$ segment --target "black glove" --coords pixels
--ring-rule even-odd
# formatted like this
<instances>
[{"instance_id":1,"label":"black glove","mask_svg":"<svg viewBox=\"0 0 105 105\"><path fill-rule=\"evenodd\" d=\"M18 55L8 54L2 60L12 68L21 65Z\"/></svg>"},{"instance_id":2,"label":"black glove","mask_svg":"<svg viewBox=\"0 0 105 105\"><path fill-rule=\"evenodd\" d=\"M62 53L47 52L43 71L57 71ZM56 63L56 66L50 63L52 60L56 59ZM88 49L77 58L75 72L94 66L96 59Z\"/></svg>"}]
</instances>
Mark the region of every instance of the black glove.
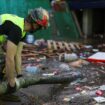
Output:
<instances>
[{"instance_id":1,"label":"black glove","mask_svg":"<svg viewBox=\"0 0 105 105\"><path fill-rule=\"evenodd\" d=\"M6 66L1 66L0 64L0 80L3 81L5 76L5 71L4 73L5 67Z\"/></svg>"},{"instance_id":2,"label":"black glove","mask_svg":"<svg viewBox=\"0 0 105 105\"><path fill-rule=\"evenodd\" d=\"M3 81L4 79L5 74L4 73L0 73L0 81Z\"/></svg>"},{"instance_id":3,"label":"black glove","mask_svg":"<svg viewBox=\"0 0 105 105\"><path fill-rule=\"evenodd\" d=\"M16 78L19 78L24 77L22 76L24 75L20 74L16 76L18 77Z\"/></svg>"},{"instance_id":4,"label":"black glove","mask_svg":"<svg viewBox=\"0 0 105 105\"><path fill-rule=\"evenodd\" d=\"M17 88L16 86L16 82L14 87L11 87L9 83L7 85L7 94L10 94L16 92Z\"/></svg>"}]
</instances>

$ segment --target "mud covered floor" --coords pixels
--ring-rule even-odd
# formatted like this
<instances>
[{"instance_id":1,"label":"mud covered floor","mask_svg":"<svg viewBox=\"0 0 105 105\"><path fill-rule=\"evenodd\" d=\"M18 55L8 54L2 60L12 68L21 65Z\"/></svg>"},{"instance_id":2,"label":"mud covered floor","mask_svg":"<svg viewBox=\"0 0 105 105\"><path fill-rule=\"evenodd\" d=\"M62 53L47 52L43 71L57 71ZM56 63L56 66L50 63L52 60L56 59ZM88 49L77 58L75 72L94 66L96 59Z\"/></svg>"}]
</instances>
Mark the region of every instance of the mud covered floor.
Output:
<instances>
[{"instance_id":1,"label":"mud covered floor","mask_svg":"<svg viewBox=\"0 0 105 105\"><path fill-rule=\"evenodd\" d=\"M64 75L69 75L70 72L79 73L80 73L83 75L83 79L77 79L77 80L67 84L59 84L37 85L26 87L28 88L20 89L18 92L14 93L20 100L21 101L16 102L3 100L0 101L0 105L105 105L105 103L102 103L100 104L93 100L93 97L97 97L96 91L99 90L100 86L105 85L105 63L91 63L84 65L83 65L80 67L75 68L71 67L70 68L69 70L63 70L59 69L59 65L63 62L60 62L55 59L46 60L46 61L42 63L48 68L43 71L42 71L38 74L35 75L41 75L40 76L44 73L51 73L55 71L58 71L58 75L62 77ZM103 46L98 46L98 49L101 49L101 51L105 51L105 46L104 44L104 49L102 48ZM105 92L104 90L102 96L105 96ZM30 74L25 72L25 75ZM12 99L10 94L10 97L8 98Z\"/></svg>"},{"instance_id":2,"label":"mud covered floor","mask_svg":"<svg viewBox=\"0 0 105 105\"><path fill-rule=\"evenodd\" d=\"M21 89L17 92L14 94L20 98L20 101L18 102L11 102L7 101L7 103L5 100L1 100L0 105L97 105L95 101L92 99L93 95L97 96L95 93L91 95L90 93L89 95L85 94L85 92L88 93L89 91L93 91L94 89L98 90L98 87L105 84L105 64L103 63L90 63L87 65L82 65L82 67L76 68L70 68L70 71L64 71L60 71L58 75L69 75L69 74L71 71L76 72L82 73L84 77L82 80L78 79L75 81L68 84L62 84L44 85L39 85L31 86L27 88L23 89ZM49 66L50 72L51 72L57 68L60 63L55 60L54 60L52 64L52 61L44 62L47 65L45 66ZM45 72L49 72L48 70L43 71ZM103 104L97 104L100 105L105 105L105 103ZM42 71L41 73L43 73ZM11 95L10 96L11 98Z\"/></svg>"}]
</instances>

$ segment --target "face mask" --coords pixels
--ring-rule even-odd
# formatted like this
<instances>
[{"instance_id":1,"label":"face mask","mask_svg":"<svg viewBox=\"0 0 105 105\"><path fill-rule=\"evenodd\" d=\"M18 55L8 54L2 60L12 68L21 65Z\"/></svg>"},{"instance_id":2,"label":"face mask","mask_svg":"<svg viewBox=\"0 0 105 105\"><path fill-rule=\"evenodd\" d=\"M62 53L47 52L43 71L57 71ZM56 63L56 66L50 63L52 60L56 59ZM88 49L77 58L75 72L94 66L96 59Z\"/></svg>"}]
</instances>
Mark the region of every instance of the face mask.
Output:
<instances>
[{"instance_id":1,"label":"face mask","mask_svg":"<svg viewBox=\"0 0 105 105\"><path fill-rule=\"evenodd\" d=\"M31 30L28 32L32 33L37 32L37 31L42 29L42 26L38 26L35 30L32 24L31 26Z\"/></svg>"}]
</instances>

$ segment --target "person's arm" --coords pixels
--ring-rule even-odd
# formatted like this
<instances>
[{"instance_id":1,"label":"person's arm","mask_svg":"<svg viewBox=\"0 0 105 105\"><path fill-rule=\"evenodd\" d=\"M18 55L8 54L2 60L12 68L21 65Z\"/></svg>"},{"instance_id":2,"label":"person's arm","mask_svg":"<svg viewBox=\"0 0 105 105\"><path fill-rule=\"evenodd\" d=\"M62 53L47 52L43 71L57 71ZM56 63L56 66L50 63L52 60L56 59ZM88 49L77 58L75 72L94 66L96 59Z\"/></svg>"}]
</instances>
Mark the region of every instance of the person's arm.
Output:
<instances>
[{"instance_id":1,"label":"person's arm","mask_svg":"<svg viewBox=\"0 0 105 105\"><path fill-rule=\"evenodd\" d=\"M16 65L15 66L17 67L15 67L17 74L17 76L21 76L22 74L22 64L21 55L24 43L25 42L19 42L17 49L16 55L15 58Z\"/></svg>"},{"instance_id":2,"label":"person's arm","mask_svg":"<svg viewBox=\"0 0 105 105\"><path fill-rule=\"evenodd\" d=\"M7 42L6 57L6 70L7 80L10 86L14 87L15 83L15 74L14 74L16 65L15 58L17 50L17 45L18 47L19 42L21 39L21 29L16 25L10 21L5 21L5 23L3 25L4 28L2 29L5 29L5 33L7 36Z\"/></svg>"},{"instance_id":3,"label":"person's arm","mask_svg":"<svg viewBox=\"0 0 105 105\"><path fill-rule=\"evenodd\" d=\"M17 48L17 47L14 43L9 40L7 42L6 58L6 74L8 79L7 79L9 84L10 84L11 87L14 87L15 85L15 77L14 73L15 67L15 63L14 58L16 54Z\"/></svg>"}]
</instances>

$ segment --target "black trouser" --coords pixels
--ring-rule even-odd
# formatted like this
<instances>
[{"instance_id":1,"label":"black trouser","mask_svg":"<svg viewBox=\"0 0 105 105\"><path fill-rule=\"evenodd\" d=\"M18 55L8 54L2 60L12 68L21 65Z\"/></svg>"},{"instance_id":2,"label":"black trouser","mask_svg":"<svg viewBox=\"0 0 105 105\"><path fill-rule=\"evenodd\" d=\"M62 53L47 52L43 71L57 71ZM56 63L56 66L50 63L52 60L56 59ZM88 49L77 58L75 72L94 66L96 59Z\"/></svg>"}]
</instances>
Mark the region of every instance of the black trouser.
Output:
<instances>
[{"instance_id":1,"label":"black trouser","mask_svg":"<svg viewBox=\"0 0 105 105\"><path fill-rule=\"evenodd\" d=\"M3 69L4 71L5 65L5 56L2 54L0 54L0 79L2 80L4 76Z\"/></svg>"}]
</instances>

